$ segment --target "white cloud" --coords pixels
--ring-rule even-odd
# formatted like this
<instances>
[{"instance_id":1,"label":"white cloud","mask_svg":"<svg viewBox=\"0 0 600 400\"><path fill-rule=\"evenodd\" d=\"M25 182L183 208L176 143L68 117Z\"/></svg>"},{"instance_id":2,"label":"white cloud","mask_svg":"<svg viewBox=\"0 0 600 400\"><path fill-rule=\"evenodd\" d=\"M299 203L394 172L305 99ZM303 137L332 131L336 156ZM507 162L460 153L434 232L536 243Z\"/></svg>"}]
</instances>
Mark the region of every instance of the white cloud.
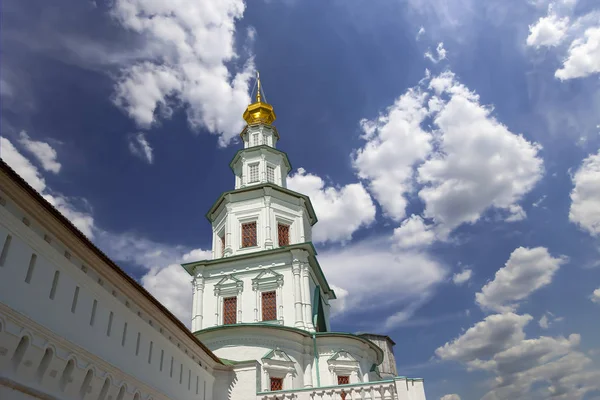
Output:
<instances>
[{"instance_id":1,"label":"white cloud","mask_svg":"<svg viewBox=\"0 0 600 400\"><path fill-rule=\"evenodd\" d=\"M555 273L566 260L564 257L552 257L545 247L527 248L519 247L513 251L505 265L497 271L494 280L486 284L476 296L476 301L479 306L485 309L503 312L515 310L521 301L540 288L550 284Z\"/></svg>"},{"instance_id":2,"label":"white cloud","mask_svg":"<svg viewBox=\"0 0 600 400\"><path fill-rule=\"evenodd\" d=\"M425 33L425 30L423 26L421 26L418 31L416 36L416 40L419 40L421 36Z\"/></svg>"},{"instance_id":3,"label":"white cloud","mask_svg":"<svg viewBox=\"0 0 600 400\"><path fill-rule=\"evenodd\" d=\"M244 0L208 0L194 4L183 0L159 0L155 1L133 0L116 0L112 10L113 17L126 28L136 32L145 37L148 47L158 56L153 59L127 67L116 85L114 101L142 128L147 128L158 121L157 112L168 119L174 105L182 105L186 109L189 125L194 129L202 128L219 135L219 144L226 145L238 134L244 124L241 115L250 100L248 92L253 64L251 57L239 71L229 63L240 58L235 48L235 22L243 17L245 6Z\"/></svg>"},{"instance_id":4,"label":"white cloud","mask_svg":"<svg viewBox=\"0 0 600 400\"><path fill-rule=\"evenodd\" d=\"M18 151L10 141L4 137L0 137L0 157L31 186L37 191L41 193L45 190L46 186L45 180L36 167L26 158L21 154Z\"/></svg>"},{"instance_id":5,"label":"white cloud","mask_svg":"<svg viewBox=\"0 0 600 400\"><path fill-rule=\"evenodd\" d=\"M562 80L585 77L595 73L600 72L600 26L586 29L583 37L576 38L571 44L569 48L567 57L563 64L563 67L556 71L555 76Z\"/></svg>"},{"instance_id":6,"label":"white cloud","mask_svg":"<svg viewBox=\"0 0 600 400\"><path fill-rule=\"evenodd\" d=\"M591 301L595 303L600 304L600 287L596 289L595 289L590 297Z\"/></svg>"},{"instance_id":7,"label":"white cloud","mask_svg":"<svg viewBox=\"0 0 600 400\"><path fill-rule=\"evenodd\" d=\"M341 314L347 310L346 305L346 300L348 295L348 291L340 287L334 285L330 285L334 291L336 295L336 300L331 303L331 313L332 317Z\"/></svg>"},{"instance_id":8,"label":"white cloud","mask_svg":"<svg viewBox=\"0 0 600 400\"><path fill-rule=\"evenodd\" d=\"M600 150L597 154L593 154L584 159L581 165L572 177L574 187L570 195L571 199L571 205L569 213L569 220L577 224L583 229L595 236L600 235Z\"/></svg>"},{"instance_id":9,"label":"white cloud","mask_svg":"<svg viewBox=\"0 0 600 400\"><path fill-rule=\"evenodd\" d=\"M436 355L443 360L454 360L472 364L475 361L488 358L519 343L526 337L523 328L533 318L529 315L519 315L512 313L490 315L467 330L463 335L439 348L435 350Z\"/></svg>"},{"instance_id":10,"label":"white cloud","mask_svg":"<svg viewBox=\"0 0 600 400\"><path fill-rule=\"evenodd\" d=\"M446 394L439 399L442 400L461 400L460 396L457 394Z\"/></svg>"},{"instance_id":11,"label":"white cloud","mask_svg":"<svg viewBox=\"0 0 600 400\"><path fill-rule=\"evenodd\" d=\"M141 284L168 309L183 322L186 326L191 327L192 292L191 277L181 266L179 262L193 261L210 258L210 251L206 251L199 249L194 249L170 261L173 263L166 266L152 267L141 279Z\"/></svg>"},{"instance_id":12,"label":"white cloud","mask_svg":"<svg viewBox=\"0 0 600 400\"><path fill-rule=\"evenodd\" d=\"M483 370L495 375L491 390L482 398L487 400L512 399L545 399L549 398L568 399L579 399L587 392L596 388L600 372L589 368L592 364L590 359L576 349L580 342L580 334L571 334L568 338L560 337L541 337L534 339L525 339L524 327L533 319L528 315L521 316L511 313L490 315L476 324L459 337L437 349L436 354L441 360L454 360L466 364L469 370Z\"/></svg>"},{"instance_id":13,"label":"white cloud","mask_svg":"<svg viewBox=\"0 0 600 400\"><path fill-rule=\"evenodd\" d=\"M370 196L362 184L358 183L346 185L340 188L326 186L322 178L306 172L303 168L299 168L296 173L287 178L287 184L290 189L309 196L319 220L313 230L313 242L343 242L351 239L353 233L361 227L369 226L375 219L376 209Z\"/></svg>"},{"instance_id":14,"label":"white cloud","mask_svg":"<svg viewBox=\"0 0 600 400\"><path fill-rule=\"evenodd\" d=\"M156 242L138 234L130 232L118 233L109 232L98 229L96 241L99 247L103 249L112 258L116 260L135 264L149 270L153 268L162 268L182 258L184 254L193 250L185 246L177 245L170 245Z\"/></svg>"},{"instance_id":15,"label":"white cloud","mask_svg":"<svg viewBox=\"0 0 600 400\"><path fill-rule=\"evenodd\" d=\"M40 162L44 170L57 173L61 170L61 164L57 160L57 153L55 149L46 142L31 140L25 131L21 131L19 138L19 142L25 149L33 154Z\"/></svg>"},{"instance_id":16,"label":"white cloud","mask_svg":"<svg viewBox=\"0 0 600 400\"><path fill-rule=\"evenodd\" d=\"M518 202L525 193L529 192L541 177L543 172L542 161L538 156L540 146L529 142L522 136L511 132L491 115L490 109L480 105L478 96L456 81L454 74L447 72L431 80L430 85L439 95L431 97L430 104L435 104L436 114L433 121L438 127L439 149L418 168L418 181L425 186L420 190L419 195L426 205L424 215L441 225L440 230L447 232L464 223L475 223L484 211L491 207L508 210L513 216ZM446 101L444 95L449 96Z\"/></svg>"},{"instance_id":17,"label":"white cloud","mask_svg":"<svg viewBox=\"0 0 600 400\"><path fill-rule=\"evenodd\" d=\"M129 137L129 149L131 153L150 164L154 163L153 162L153 150L146 138L144 132L138 132L138 133Z\"/></svg>"},{"instance_id":18,"label":"white cloud","mask_svg":"<svg viewBox=\"0 0 600 400\"><path fill-rule=\"evenodd\" d=\"M408 218L404 220L398 228L395 228L393 235L394 242L397 247L401 249L421 248L429 245L434 242L436 238L431 226L425 225L422 217L413 214Z\"/></svg>"},{"instance_id":19,"label":"white cloud","mask_svg":"<svg viewBox=\"0 0 600 400\"><path fill-rule=\"evenodd\" d=\"M331 249L320 253L319 260L330 284L345 291L343 300L346 312L363 313L372 310L380 311L391 308L398 310L386 324L387 328L406 319L432 294L435 287L445 279L447 271L440 263L427 254L412 252L395 252L390 250L389 240L385 238L354 243L344 247ZM380 320L382 314L378 313L377 317L371 321L363 320L371 326ZM378 290L372 290L375 282Z\"/></svg>"},{"instance_id":20,"label":"white cloud","mask_svg":"<svg viewBox=\"0 0 600 400\"><path fill-rule=\"evenodd\" d=\"M541 328L544 329L548 329L549 327L549 323L547 315L544 314L540 319L538 323Z\"/></svg>"},{"instance_id":21,"label":"white cloud","mask_svg":"<svg viewBox=\"0 0 600 400\"><path fill-rule=\"evenodd\" d=\"M354 154L353 163L359 177L367 181L369 189L374 195L386 215L394 220L399 221L404 218L407 201L406 195L413 190L413 168L417 163L422 161L432 149L432 134L422 129L422 124L428 113L426 102L427 94L422 92L419 88L412 88L397 99L394 104L375 120L368 120L364 119L360 122L366 144Z\"/></svg>"},{"instance_id":22,"label":"white cloud","mask_svg":"<svg viewBox=\"0 0 600 400\"><path fill-rule=\"evenodd\" d=\"M542 46L557 46L564 40L569 24L569 18L567 17L559 18L556 14L552 14L540 18L534 25L530 25L529 28L530 33L526 40L527 45L538 48Z\"/></svg>"},{"instance_id":23,"label":"white cloud","mask_svg":"<svg viewBox=\"0 0 600 400\"><path fill-rule=\"evenodd\" d=\"M457 285L461 285L469 280L472 276L472 270L468 269L466 269L458 273L455 273L452 278L453 283Z\"/></svg>"},{"instance_id":24,"label":"white cloud","mask_svg":"<svg viewBox=\"0 0 600 400\"><path fill-rule=\"evenodd\" d=\"M81 208L74 205L70 199L61 195L54 195L46 193L42 196L74 225L85 235L90 239L94 239L95 231L94 219L90 211L81 211Z\"/></svg>"},{"instance_id":25,"label":"white cloud","mask_svg":"<svg viewBox=\"0 0 600 400\"><path fill-rule=\"evenodd\" d=\"M436 56L435 57L429 49L424 55L424 57L428 59L434 63L437 63L445 59L447 55L447 51L444 47L443 42L439 42L436 48Z\"/></svg>"},{"instance_id":26,"label":"white cloud","mask_svg":"<svg viewBox=\"0 0 600 400\"><path fill-rule=\"evenodd\" d=\"M353 163L359 177L365 181L369 190L382 207L385 215L395 221L402 221L406 215L406 206L415 191L426 205L422 216L414 215L400 225L394 233L398 248L426 246L436 240L445 240L454 229L464 223L476 223L487 210L494 208L503 211L507 222L521 220L527 216L518 203L543 176L543 163L538 154L541 147L510 131L491 115L491 109L480 104L478 95L470 91L458 81L452 72L448 71L434 77L427 74L417 87L412 88L398 98L395 103L375 120L360 120L366 144L353 154ZM428 219L433 222L426 226L423 219ZM432 121L425 130L426 120Z\"/></svg>"},{"instance_id":27,"label":"white cloud","mask_svg":"<svg viewBox=\"0 0 600 400\"><path fill-rule=\"evenodd\" d=\"M600 14L597 10L593 10L575 19L573 17L576 0L566 1L553 1L548 4L548 10L546 15L539 18L537 22L529 27L530 33L526 40L526 44L537 48L542 47L554 47L558 55L566 51L566 55L562 57L563 66L555 71L555 77L562 80L581 78L600 72ZM567 48L559 45L566 42L571 44Z\"/></svg>"},{"instance_id":28,"label":"white cloud","mask_svg":"<svg viewBox=\"0 0 600 400\"><path fill-rule=\"evenodd\" d=\"M564 321L564 317L558 317L556 316L552 313L548 311L540 318L538 322L539 326L543 329L547 329L554 324L558 322Z\"/></svg>"}]
</instances>

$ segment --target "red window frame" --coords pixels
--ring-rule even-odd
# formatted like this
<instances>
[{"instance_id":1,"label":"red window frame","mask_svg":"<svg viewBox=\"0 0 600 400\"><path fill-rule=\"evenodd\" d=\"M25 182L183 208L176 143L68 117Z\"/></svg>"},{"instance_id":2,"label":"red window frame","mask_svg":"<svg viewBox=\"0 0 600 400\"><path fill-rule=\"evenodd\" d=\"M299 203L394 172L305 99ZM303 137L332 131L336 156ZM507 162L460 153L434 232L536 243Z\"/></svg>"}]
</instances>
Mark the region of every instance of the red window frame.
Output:
<instances>
[{"instance_id":1,"label":"red window frame","mask_svg":"<svg viewBox=\"0 0 600 400\"><path fill-rule=\"evenodd\" d=\"M277 312L276 295L276 291L270 291L266 292L262 292L262 321L270 321L277 320Z\"/></svg>"},{"instance_id":2,"label":"red window frame","mask_svg":"<svg viewBox=\"0 0 600 400\"><path fill-rule=\"evenodd\" d=\"M241 228L242 232L242 248L249 247L257 246L257 225L256 221L253 222L243 223Z\"/></svg>"},{"instance_id":3,"label":"red window frame","mask_svg":"<svg viewBox=\"0 0 600 400\"><path fill-rule=\"evenodd\" d=\"M286 246L290 244L290 238L289 225L287 225L279 223L278 226L278 240L279 246Z\"/></svg>"},{"instance_id":4,"label":"red window frame","mask_svg":"<svg viewBox=\"0 0 600 400\"><path fill-rule=\"evenodd\" d=\"M349 376L337 375L338 385L350 384Z\"/></svg>"},{"instance_id":5,"label":"red window frame","mask_svg":"<svg viewBox=\"0 0 600 400\"><path fill-rule=\"evenodd\" d=\"M283 390L283 378L270 377L270 390L273 391L278 391Z\"/></svg>"},{"instance_id":6,"label":"red window frame","mask_svg":"<svg viewBox=\"0 0 600 400\"><path fill-rule=\"evenodd\" d=\"M237 322L237 296L229 297L223 299L223 325L234 324Z\"/></svg>"}]
</instances>

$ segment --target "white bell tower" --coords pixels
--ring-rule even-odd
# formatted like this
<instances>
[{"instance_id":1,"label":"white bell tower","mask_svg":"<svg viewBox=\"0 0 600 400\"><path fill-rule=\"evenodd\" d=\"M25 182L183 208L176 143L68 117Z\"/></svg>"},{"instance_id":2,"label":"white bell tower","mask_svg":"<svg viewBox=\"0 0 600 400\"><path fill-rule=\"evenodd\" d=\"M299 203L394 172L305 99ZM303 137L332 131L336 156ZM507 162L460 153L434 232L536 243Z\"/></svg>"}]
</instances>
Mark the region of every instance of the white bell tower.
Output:
<instances>
[{"instance_id":1,"label":"white bell tower","mask_svg":"<svg viewBox=\"0 0 600 400\"><path fill-rule=\"evenodd\" d=\"M240 134L244 147L235 154L230 164L235 180L234 190L223 193L206 215L212 225L213 235L212 259L184 264L184 268L194 277L192 332L216 326L246 323L264 323L288 326L310 331L325 331L329 329L329 300L336 298L325 278L316 258L316 252L312 244L312 226L318 221L308 196L287 189L287 177L292 168L286 153L275 148L280 136L273 124L276 116L272 106L263 101L264 95L258 74L256 101L248 106L243 116L247 124Z\"/></svg>"}]
</instances>

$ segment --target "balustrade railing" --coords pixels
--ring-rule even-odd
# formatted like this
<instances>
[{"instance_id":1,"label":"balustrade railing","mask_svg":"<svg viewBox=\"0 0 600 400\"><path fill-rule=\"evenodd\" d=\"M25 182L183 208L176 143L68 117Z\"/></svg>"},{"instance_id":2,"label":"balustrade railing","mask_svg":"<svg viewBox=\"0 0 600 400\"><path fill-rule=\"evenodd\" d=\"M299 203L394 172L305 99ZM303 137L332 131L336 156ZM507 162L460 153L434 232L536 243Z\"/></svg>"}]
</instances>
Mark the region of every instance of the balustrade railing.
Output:
<instances>
[{"instance_id":1,"label":"balustrade railing","mask_svg":"<svg viewBox=\"0 0 600 400\"><path fill-rule=\"evenodd\" d=\"M315 388L306 388L294 390L288 390L269 392L262 392L257 394L257 400L399 400L397 394L395 380L380 381Z\"/></svg>"}]
</instances>

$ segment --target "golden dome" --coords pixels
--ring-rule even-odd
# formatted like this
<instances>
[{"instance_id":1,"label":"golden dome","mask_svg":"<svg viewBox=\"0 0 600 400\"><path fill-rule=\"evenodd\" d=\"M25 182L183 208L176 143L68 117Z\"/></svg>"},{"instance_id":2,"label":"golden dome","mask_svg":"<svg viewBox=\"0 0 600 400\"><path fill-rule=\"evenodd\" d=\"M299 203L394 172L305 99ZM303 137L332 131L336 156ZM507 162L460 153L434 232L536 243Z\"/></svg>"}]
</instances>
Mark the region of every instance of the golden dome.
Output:
<instances>
[{"instance_id":1,"label":"golden dome","mask_svg":"<svg viewBox=\"0 0 600 400\"><path fill-rule=\"evenodd\" d=\"M257 71L257 90L256 101L248 106L245 111L243 115L244 120L246 121L248 125L252 124L261 123L270 125L275 121L276 117L273 107L270 104L261 102L261 88L260 79Z\"/></svg>"}]
</instances>

